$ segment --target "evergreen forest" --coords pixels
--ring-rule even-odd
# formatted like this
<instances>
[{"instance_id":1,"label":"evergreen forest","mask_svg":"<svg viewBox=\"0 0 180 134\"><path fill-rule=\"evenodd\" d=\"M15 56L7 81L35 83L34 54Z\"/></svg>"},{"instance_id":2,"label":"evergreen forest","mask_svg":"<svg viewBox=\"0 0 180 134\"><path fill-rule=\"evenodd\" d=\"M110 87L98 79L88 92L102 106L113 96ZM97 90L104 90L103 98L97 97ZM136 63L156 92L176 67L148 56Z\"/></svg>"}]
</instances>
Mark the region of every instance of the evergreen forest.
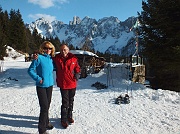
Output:
<instances>
[{"instance_id":1,"label":"evergreen forest","mask_svg":"<svg viewBox=\"0 0 180 134\"><path fill-rule=\"evenodd\" d=\"M38 33L37 29L33 29L35 30L31 33L31 31L27 28L26 27L22 19L22 18L21 14L19 10L16 11L12 9L11 10L9 13L7 11L3 11L2 7L0 7L0 49L0 59L2 60L5 55L6 57L5 49L6 51L6 46L8 46L12 47L16 50L20 52L27 53L32 53L38 50L39 48L39 47L43 41L48 40L52 42L56 48L57 49L58 49L60 44L61 44L60 40L57 38L42 38L40 34Z\"/></svg>"},{"instance_id":2,"label":"evergreen forest","mask_svg":"<svg viewBox=\"0 0 180 134\"><path fill-rule=\"evenodd\" d=\"M140 22L141 25L139 29L138 29L141 40L141 43L143 47L142 53L144 58L146 61L147 76L151 76L149 78L151 84L153 88L158 89L156 88L168 89L176 91L180 91L180 1L178 0L145 0L147 1L142 1L142 7L143 11L140 13L138 13L138 18Z\"/></svg>"}]
</instances>

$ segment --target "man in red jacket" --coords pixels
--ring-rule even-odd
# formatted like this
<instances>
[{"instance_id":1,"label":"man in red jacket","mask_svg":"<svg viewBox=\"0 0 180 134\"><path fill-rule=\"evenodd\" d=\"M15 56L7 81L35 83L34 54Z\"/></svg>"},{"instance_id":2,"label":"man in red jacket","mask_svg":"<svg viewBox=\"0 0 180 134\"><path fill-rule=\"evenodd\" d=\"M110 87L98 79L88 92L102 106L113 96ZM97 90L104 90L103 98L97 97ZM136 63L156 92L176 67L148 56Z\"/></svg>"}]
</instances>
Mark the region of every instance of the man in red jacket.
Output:
<instances>
[{"instance_id":1,"label":"man in red jacket","mask_svg":"<svg viewBox=\"0 0 180 134\"><path fill-rule=\"evenodd\" d=\"M74 123L74 120L72 116L73 106L74 99L77 83L77 81L79 77L80 70L80 66L78 65L78 61L77 57L73 54L69 52L69 49L67 45L61 45L60 49L60 53L53 57L53 61L55 62L56 68L56 78L57 86L60 87L61 94L62 98L61 113L61 125L65 128L69 127L68 126L68 122L70 123Z\"/></svg>"}]
</instances>

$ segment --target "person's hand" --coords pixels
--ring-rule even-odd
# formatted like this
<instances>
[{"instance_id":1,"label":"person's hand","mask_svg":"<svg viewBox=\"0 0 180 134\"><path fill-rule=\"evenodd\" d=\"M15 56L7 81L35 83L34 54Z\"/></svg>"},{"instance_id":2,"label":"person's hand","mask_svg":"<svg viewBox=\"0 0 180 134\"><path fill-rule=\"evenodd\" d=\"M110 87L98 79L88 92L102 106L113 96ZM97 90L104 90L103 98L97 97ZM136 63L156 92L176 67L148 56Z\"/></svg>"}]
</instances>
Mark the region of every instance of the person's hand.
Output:
<instances>
[{"instance_id":1,"label":"person's hand","mask_svg":"<svg viewBox=\"0 0 180 134\"><path fill-rule=\"evenodd\" d=\"M43 80L39 80L41 81L38 83L42 84L43 82Z\"/></svg>"},{"instance_id":2,"label":"person's hand","mask_svg":"<svg viewBox=\"0 0 180 134\"><path fill-rule=\"evenodd\" d=\"M75 75L75 79L78 81L80 77L79 73L76 73Z\"/></svg>"}]
</instances>

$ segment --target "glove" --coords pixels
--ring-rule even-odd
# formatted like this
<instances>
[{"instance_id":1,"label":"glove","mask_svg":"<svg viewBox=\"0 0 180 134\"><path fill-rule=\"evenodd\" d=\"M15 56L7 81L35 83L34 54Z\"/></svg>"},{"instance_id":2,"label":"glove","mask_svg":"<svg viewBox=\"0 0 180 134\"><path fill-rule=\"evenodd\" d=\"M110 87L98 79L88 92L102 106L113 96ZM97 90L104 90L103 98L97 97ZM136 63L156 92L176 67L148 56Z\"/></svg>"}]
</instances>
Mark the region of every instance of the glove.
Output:
<instances>
[{"instance_id":1,"label":"glove","mask_svg":"<svg viewBox=\"0 0 180 134\"><path fill-rule=\"evenodd\" d=\"M79 73L76 73L75 75L75 79L78 81L80 76Z\"/></svg>"}]
</instances>

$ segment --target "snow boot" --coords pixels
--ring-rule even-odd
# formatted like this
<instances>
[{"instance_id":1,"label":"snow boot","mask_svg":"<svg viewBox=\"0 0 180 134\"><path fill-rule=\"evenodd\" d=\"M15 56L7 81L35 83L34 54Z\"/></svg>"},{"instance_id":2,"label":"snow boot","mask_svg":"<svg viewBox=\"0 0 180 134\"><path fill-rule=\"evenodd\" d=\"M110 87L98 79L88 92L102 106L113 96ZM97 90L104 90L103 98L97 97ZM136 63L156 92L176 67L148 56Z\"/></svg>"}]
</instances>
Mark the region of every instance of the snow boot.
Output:
<instances>
[{"instance_id":1,"label":"snow boot","mask_svg":"<svg viewBox=\"0 0 180 134\"><path fill-rule=\"evenodd\" d=\"M67 121L61 121L61 123L62 127L66 129L68 126L68 125Z\"/></svg>"},{"instance_id":2,"label":"snow boot","mask_svg":"<svg viewBox=\"0 0 180 134\"><path fill-rule=\"evenodd\" d=\"M124 104L129 104L130 103L129 96L127 93L124 98Z\"/></svg>"},{"instance_id":3,"label":"snow boot","mask_svg":"<svg viewBox=\"0 0 180 134\"><path fill-rule=\"evenodd\" d=\"M48 125L46 127L47 130L50 130L54 128L54 126L50 123L48 123Z\"/></svg>"},{"instance_id":4,"label":"snow boot","mask_svg":"<svg viewBox=\"0 0 180 134\"><path fill-rule=\"evenodd\" d=\"M68 109L66 108L61 107L61 124L63 128L67 128L68 126L67 120L69 119L67 117L68 113Z\"/></svg>"},{"instance_id":5,"label":"snow boot","mask_svg":"<svg viewBox=\"0 0 180 134\"><path fill-rule=\"evenodd\" d=\"M74 123L73 114L72 115L73 107L73 101L71 101L71 102L68 109L68 121L70 124Z\"/></svg>"},{"instance_id":6,"label":"snow boot","mask_svg":"<svg viewBox=\"0 0 180 134\"><path fill-rule=\"evenodd\" d=\"M68 118L68 120L70 124L74 123L74 119L72 118Z\"/></svg>"},{"instance_id":7,"label":"snow boot","mask_svg":"<svg viewBox=\"0 0 180 134\"><path fill-rule=\"evenodd\" d=\"M116 97L115 104L129 104L130 103L129 96L128 94L125 94L124 98L121 94L117 99Z\"/></svg>"}]
</instances>

